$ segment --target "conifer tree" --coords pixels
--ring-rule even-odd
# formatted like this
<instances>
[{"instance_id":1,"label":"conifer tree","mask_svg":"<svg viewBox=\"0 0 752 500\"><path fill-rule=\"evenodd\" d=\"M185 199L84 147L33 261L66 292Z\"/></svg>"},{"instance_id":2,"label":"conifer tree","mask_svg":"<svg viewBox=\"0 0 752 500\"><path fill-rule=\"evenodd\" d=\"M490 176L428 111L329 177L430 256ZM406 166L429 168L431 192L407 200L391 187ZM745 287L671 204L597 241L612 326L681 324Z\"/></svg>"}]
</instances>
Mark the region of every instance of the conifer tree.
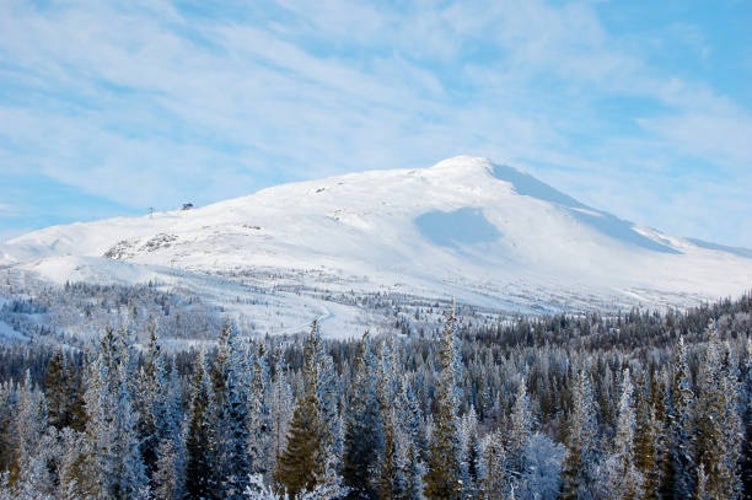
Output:
<instances>
[{"instance_id":1,"label":"conifer tree","mask_svg":"<svg viewBox=\"0 0 752 500\"><path fill-rule=\"evenodd\" d=\"M383 499L394 498L421 498L424 490L423 476L425 475L423 425L422 414L406 374L397 374L398 359L393 337L387 341L381 343L379 370L378 395L383 424L384 448L380 464L379 497Z\"/></svg>"},{"instance_id":2,"label":"conifer tree","mask_svg":"<svg viewBox=\"0 0 752 500\"><path fill-rule=\"evenodd\" d=\"M606 492L614 498L624 499L639 498L643 496L643 478L635 465L634 440L636 424L634 405L634 389L629 370L625 368L621 388L621 394L618 408L616 432L612 453L607 460L605 466L607 475Z\"/></svg>"},{"instance_id":3,"label":"conifer tree","mask_svg":"<svg viewBox=\"0 0 752 500\"><path fill-rule=\"evenodd\" d=\"M213 377L216 417L216 462L215 466L218 476L221 495L226 498L238 498L246 488L250 471L248 456L248 405L246 388L250 385L246 380L247 372L244 368L243 353L236 333L229 321L225 321L218 339L218 351L213 370Z\"/></svg>"},{"instance_id":4,"label":"conifer tree","mask_svg":"<svg viewBox=\"0 0 752 500\"><path fill-rule=\"evenodd\" d=\"M164 439L159 442L156 454L157 458L152 479L152 491L155 498L164 499L170 499L179 497L181 483L179 474L176 468L177 456L176 446L174 441L170 439Z\"/></svg>"},{"instance_id":5,"label":"conifer tree","mask_svg":"<svg viewBox=\"0 0 752 500\"><path fill-rule=\"evenodd\" d=\"M64 349L60 347L55 350L50 360L43 384L48 406L48 422L58 430L67 427L71 427L79 431L83 431L85 423L85 413L82 389L79 378L66 358Z\"/></svg>"},{"instance_id":6,"label":"conifer tree","mask_svg":"<svg viewBox=\"0 0 752 500\"><path fill-rule=\"evenodd\" d=\"M503 442L501 432L497 430L485 436L482 442L480 468L479 473L480 477L479 498L483 500L493 500L500 497L505 490L509 480L506 465L506 452Z\"/></svg>"},{"instance_id":7,"label":"conifer tree","mask_svg":"<svg viewBox=\"0 0 752 500\"><path fill-rule=\"evenodd\" d=\"M737 396L738 392L735 377L730 371L730 363L722 359L724 352L715 327L711 326L709 333L710 339L706 347L698 375L698 393L694 426L697 437L696 453L698 462L703 468L707 477L705 492L710 498L736 498L742 489L738 468L742 440L741 421L738 411Z\"/></svg>"},{"instance_id":8,"label":"conifer tree","mask_svg":"<svg viewBox=\"0 0 752 500\"><path fill-rule=\"evenodd\" d=\"M523 454L524 468L516 488L512 489L519 498L554 498L558 496L561 486L561 471L566 451L563 445L556 443L550 438L544 434L536 432L529 436Z\"/></svg>"},{"instance_id":9,"label":"conifer tree","mask_svg":"<svg viewBox=\"0 0 752 500\"><path fill-rule=\"evenodd\" d=\"M522 474L524 467L524 459L523 454L528 441L532 434L534 423L534 419L532 414L530 400L527 391L525 379L522 376L518 385L517 393L510 418L510 427L507 442L508 463L511 470L517 477Z\"/></svg>"},{"instance_id":10,"label":"conifer tree","mask_svg":"<svg viewBox=\"0 0 752 500\"><path fill-rule=\"evenodd\" d=\"M65 427L57 432L57 446L60 452L55 462L55 467L57 478L56 498L73 498L84 497L81 485L86 484L87 462L86 454L89 448L86 438L85 433L76 431L69 427Z\"/></svg>"},{"instance_id":11,"label":"conifer tree","mask_svg":"<svg viewBox=\"0 0 752 500\"><path fill-rule=\"evenodd\" d=\"M328 491L338 491L341 487L341 468L344 449L344 427L341 409L342 391L341 382L335 368L332 356L324 350L324 344L321 338L317 322L316 327L316 340L313 345L315 360L317 367L317 390L321 413L321 419L324 429L322 436L324 453L324 467L317 480L318 484Z\"/></svg>"},{"instance_id":12,"label":"conifer tree","mask_svg":"<svg viewBox=\"0 0 752 500\"><path fill-rule=\"evenodd\" d=\"M572 391L572 403L566 442L569 452L566 458L564 467L565 481L565 497L570 498L582 498L594 496L592 488L596 478L596 469L599 461L598 430L596 409L589 378L584 369L579 369Z\"/></svg>"},{"instance_id":13,"label":"conifer tree","mask_svg":"<svg viewBox=\"0 0 752 500\"><path fill-rule=\"evenodd\" d=\"M161 383L164 392L164 401L160 403L161 416L158 420L157 431L160 438L157 454L158 458L154 474L157 479L154 483L154 494L159 497L158 493L159 489L172 491L172 498L184 495L186 454L184 430L185 418L183 404L184 387L175 362L173 362L166 380Z\"/></svg>"},{"instance_id":14,"label":"conifer tree","mask_svg":"<svg viewBox=\"0 0 752 500\"><path fill-rule=\"evenodd\" d=\"M186 438L186 473L185 486L187 495L193 498L215 498L218 494L218 484L214 473L216 445L211 406L213 399L212 383L208 374L203 351L199 351L191 387L191 405Z\"/></svg>"},{"instance_id":15,"label":"conifer tree","mask_svg":"<svg viewBox=\"0 0 752 500\"><path fill-rule=\"evenodd\" d=\"M377 466L383 452L384 442L381 408L379 403L377 362L371 348L368 332L361 339L353 370L352 394L346 416L343 474L344 485L348 488L348 499L377 498Z\"/></svg>"},{"instance_id":16,"label":"conifer tree","mask_svg":"<svg viewBox=\"0 0 752 500\"><path fill-rule=\"evenodd\" d=\"M47 428L47 408L44 394L33 386L29 369L27 369L23 384L17 387L18 399L12 424L10 450L14 456L11 465L9 479L9 485L21 496L32 494L36 496L50 495L53 490L53 479L49 470L53 460L50 455L52 440Z\"/></svg>"},{"instance_id":17,"label":"conifer tree","mask_svg":"<svg viewBox=\"0 0 752 500\"><path fill-rule=\"evenodd\" d=\"M164 380L164 361L156 335L156 326L152 324L150 331L150 337L137 378L136 391L137 396L134 400L134 408L137 412L138 416L136 428L140 445L140 451L144 464L146 476L150 481L154 474L158 458L157 450L161 436L158 427L164 418L165 387Z\"/></svg>"},{"instance_id":18,"label":"conifer tree","mask_svg":"<svg viewBox=\"0 0 752 500\"><path fill-rule=\"evenodd\" d=\"M680 337L677 348L677 352L674 364L674 371L670 403L667 411L669 420L669 438L672 465L670 478L673 486L672 492L675 498L689 498L695 490L695 447L693 421L695 398L691 386L691 375L689 369L687 357L687 349L683 337Z\"/></svg>"},{"instance_id":19,"label":"conifer tree","mask_svg":"<svg viewBox=\"0 0 752 500\"><path fill-rule=\"evenodd\" d=\"M273 457L272 415L271 388L267 351L263 343L258 343L257 351L253 357L252 376L249 393L248 434L248 459L252 474L259 474L266 479L272 469Z\"/></svg>"},{"instance_id":20,"label":"conifer tree","mask_svg":"<svg viewBox=\"0 0 752 500\"><path fill-rule=\"evenodd\" d=\"M474 406L471 405L469 411L460 419L460 459L462 479L462 498L476 498L478 493L479 469L481 445L480 440L477 415Z\"/></svg>"},{"instance_id":21,"label":"conifer tree","mask_svg":"<svg viewBox=\"0 0 752 500\"><path fill-rule=\"evenodd\" d=\"M434 429L431 441L427 473L425 479L426 486L425 495L431 498L443 498L450 499L461 498L461 473L459 461L458 418L458 389L457 385L459 360L458 356L454 302L451 306L445 313L444 326L440 341L439 354L440 373L437 382L434 416Z\"/></svg>"},{"instance_id":22,"label":"conifer tree","mask_svg":"<svg viewBox=\"0 0 752 500\"><path fill-rule=\"evenodd\" d=\"M705 473L704 464L700 463L697 473L697 482L696 486L695 491L692 497L693 500L711 500L712 497L709 496L707 492L707 474Z\"/></svg>"},{"instance_id":23,"label":"conifer tree","mask_svg":"<svg viewBox=\"0 0 752 500\"><path fill-rule=\"evenodd\" d=\"M136 416L133 410L129 385L131 374L126 329L121 329L117 332L107 327L100 343L100 347L91 366L85 397L87 416L86 432L89 449L87 453L88 466L82 478L86 480L82 494L88 496L117 498L134 497L142 493L147 486L146 478L136 435Z\"/></svg>"},{"instance_id":24,"label":"conifer tree","mask_svg":"<svg viewBox=\"0 0 752 500\"><path fill-rule=\"evenodd\" d=\"M0 382L0 474L9 470L14 459L12 441L12 428L13 416L15 413L17 397L15 386L11 381Z\"/></svg>"},{"instance_id":25,"label":"conifer tree","mask_svg":"<svg viewBox=\"0 0 752 500\"><path fill-rule=\"evenodd\" d=\"M280 349L275 352L274 374L272 379L271 400L271 411L272 415L271 428L271 452L273 455L273 464L274 468L286 447L289 424L292 417L293 407L293 398L292 389L287 377L287 368L285 363L284 356Z\"/></svg>"},{"instance_id":26,"label":"conifer tree","mask_svg":"<svg viewBox=\"0 0 752 500\"><path fill-rule=\"evenodd\" d=\"M328 429L322 415L321 403L319 397L319 368L318 358L321 347L321 340L318 329L318 323L314 320L309 338L304 351L304 360L303 375L305 391L297 401L290 426L285 450L279 458L274 478L291 498L296 498L301 492L313 490L321 484L321 479L326 472L327 462L327 438Z\"/></svg>"},{"instance_id":27,"label":"conifer tree","mask_svg":"<svg viewBox=\"0 0 752 500\"><path fill-rule=\"evenodd\" d=\"M636 422L634 442L635 465L644 479L643 490L644 497L654 498L658 496L661 480L661 468L659 464L661 425L656 415L656 410L646 393L644 373L641 373L635 392L635 412Z\"/></svg>"}]
</instances>

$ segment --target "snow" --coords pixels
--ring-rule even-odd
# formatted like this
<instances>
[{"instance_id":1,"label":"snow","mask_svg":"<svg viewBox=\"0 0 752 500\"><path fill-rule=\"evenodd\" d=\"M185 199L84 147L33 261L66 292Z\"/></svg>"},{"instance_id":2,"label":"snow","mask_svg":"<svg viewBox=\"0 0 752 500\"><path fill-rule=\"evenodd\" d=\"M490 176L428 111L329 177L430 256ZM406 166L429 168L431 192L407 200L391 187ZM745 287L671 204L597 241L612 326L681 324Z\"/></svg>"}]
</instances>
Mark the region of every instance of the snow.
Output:
<instances>
[{"instance_id":1,"label":"snow","mask_svg":"<svg viewBox=\"0 0 752 500\"><path fill-rule=\"evenodd\" d=\"M397 290L414 296L447 299L514 311L565 310L632 305L685 305L743 293L752 283L752 254L664 234L654 229L637 227L615 216L587 206L522 172L481 158L456 157L426 169L365 172L268 188L252 195L190 210L46 228L0 245L0 266L22 270L38 279L59 283L79 280L114 283L159 282L172 287L184 287L273 333L306 327L315 316L323 318L323 331L341 332L367 321L365 309L333 303L326 294L352 292L363 294ZM274 303L274 310L252 302Z\"/></svg>"},{"instance_id":2,"label":"snow","mask_svg":"<svg viewBox=\"0 0 752 500\"><path fill-rule=\"evenodd\" d=\"M415 223L422 235L437 245L441 246L454 247L464 245L469 245L486 242L492 242L500 238L501 234L496 227L487 220L480 209L466 207L451 212L431 211L420 215L415 219Z\"/></svg>"},{"instance_id":3,"label":"snow","mask_svg":"<svg viewBox=\"0 0 752 500\"><path fill-rule=\"evenodd\" d=\"M3 321L0 320L0 339L5 342L12 341L26 341L29 339L23 335L15 330L9 325Z\"/></svg>"}]
</instances>

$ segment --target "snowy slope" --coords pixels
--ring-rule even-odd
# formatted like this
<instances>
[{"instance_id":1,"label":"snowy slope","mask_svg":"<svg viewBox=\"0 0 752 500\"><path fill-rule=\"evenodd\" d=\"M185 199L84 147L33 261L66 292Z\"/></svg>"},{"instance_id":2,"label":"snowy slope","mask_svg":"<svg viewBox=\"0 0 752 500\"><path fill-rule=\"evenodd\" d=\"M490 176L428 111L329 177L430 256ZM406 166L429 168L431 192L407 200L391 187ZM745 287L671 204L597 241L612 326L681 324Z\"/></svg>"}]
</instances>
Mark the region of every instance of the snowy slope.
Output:
<instances>
[{"instance_id":1,"label":"snowy slope","mask_svg":"<svg viewBox=\"0 0 752 500\"><path fill-rule=\"evenodd\" d=\"M281 185L247 196L188 211L180 211L47 228L0 245L0 266L59 283L69 280L129 283L153 280L183 286L220 302L230 286L283 295L294 290L367 293L397 291L423 297L454 297L468 303L509 310L576 309L631 304L679 306L741 293L752 287L752 259L748 254L639 227L587 206L517 170L472 157L456 157L425 169L364 172L310 182ZM332 306L317 299L316 315L333 318ZM230 294L238 297L242 292L235 289Z\"/></svg>"}]
</instances>

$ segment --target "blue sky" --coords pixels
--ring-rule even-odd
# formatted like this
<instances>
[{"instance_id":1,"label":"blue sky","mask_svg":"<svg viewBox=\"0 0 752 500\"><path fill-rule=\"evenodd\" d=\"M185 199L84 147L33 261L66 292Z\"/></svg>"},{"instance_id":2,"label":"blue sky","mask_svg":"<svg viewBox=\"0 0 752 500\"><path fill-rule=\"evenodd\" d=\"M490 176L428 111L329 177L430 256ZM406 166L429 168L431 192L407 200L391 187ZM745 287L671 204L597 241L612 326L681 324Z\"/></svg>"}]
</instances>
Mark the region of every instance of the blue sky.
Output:
<instances>
[{"instance_id":1,"label":"blue sky","mask_svg":"<svg viewBox=\"0 0 752 500\"><path fill-rule=\"evenodd\" d=\"M349 0L211 1L204 0L104 2L100 0L44 1L0 1L0 239L51 224L172 209L187 201L202 204L251 193L268 185L362 170L426 166L456 154L480 155L521 168L585 203L645 225L725 244L752 247L752 14L752 3L743 0L634 2L630 1L547 2L538 0L363 2Z\"/></svg>"}]
</instances>

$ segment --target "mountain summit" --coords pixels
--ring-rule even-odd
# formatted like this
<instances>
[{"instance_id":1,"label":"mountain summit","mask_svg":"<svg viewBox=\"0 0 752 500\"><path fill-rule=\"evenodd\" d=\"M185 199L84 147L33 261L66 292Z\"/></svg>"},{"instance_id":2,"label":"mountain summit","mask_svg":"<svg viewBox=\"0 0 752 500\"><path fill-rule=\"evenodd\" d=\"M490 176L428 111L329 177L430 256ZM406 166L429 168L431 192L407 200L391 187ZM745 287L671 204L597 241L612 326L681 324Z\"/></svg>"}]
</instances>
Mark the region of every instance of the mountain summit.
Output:
<instances>
[{"instance_id":1,"label":"mountain summit","mask_svg":"<svg viewBox=\"0 0 752 500\"><path fill-rule=\"evenodd\" d=\"M744 292L752 282L752 254L663 234L585 205L523 172L476 157L454 157L424 169L374 171L277 186L243 197L195 209L53 227L24 235L0 246L0 265L43 281L145 282L151 280L177 287L182 285L221 302L225 296L296 289L303 294L396 292L428 298L457 297L461 302L514 311L583 309L634 304L680 306Z\"/></svg>"}]
</instances>

